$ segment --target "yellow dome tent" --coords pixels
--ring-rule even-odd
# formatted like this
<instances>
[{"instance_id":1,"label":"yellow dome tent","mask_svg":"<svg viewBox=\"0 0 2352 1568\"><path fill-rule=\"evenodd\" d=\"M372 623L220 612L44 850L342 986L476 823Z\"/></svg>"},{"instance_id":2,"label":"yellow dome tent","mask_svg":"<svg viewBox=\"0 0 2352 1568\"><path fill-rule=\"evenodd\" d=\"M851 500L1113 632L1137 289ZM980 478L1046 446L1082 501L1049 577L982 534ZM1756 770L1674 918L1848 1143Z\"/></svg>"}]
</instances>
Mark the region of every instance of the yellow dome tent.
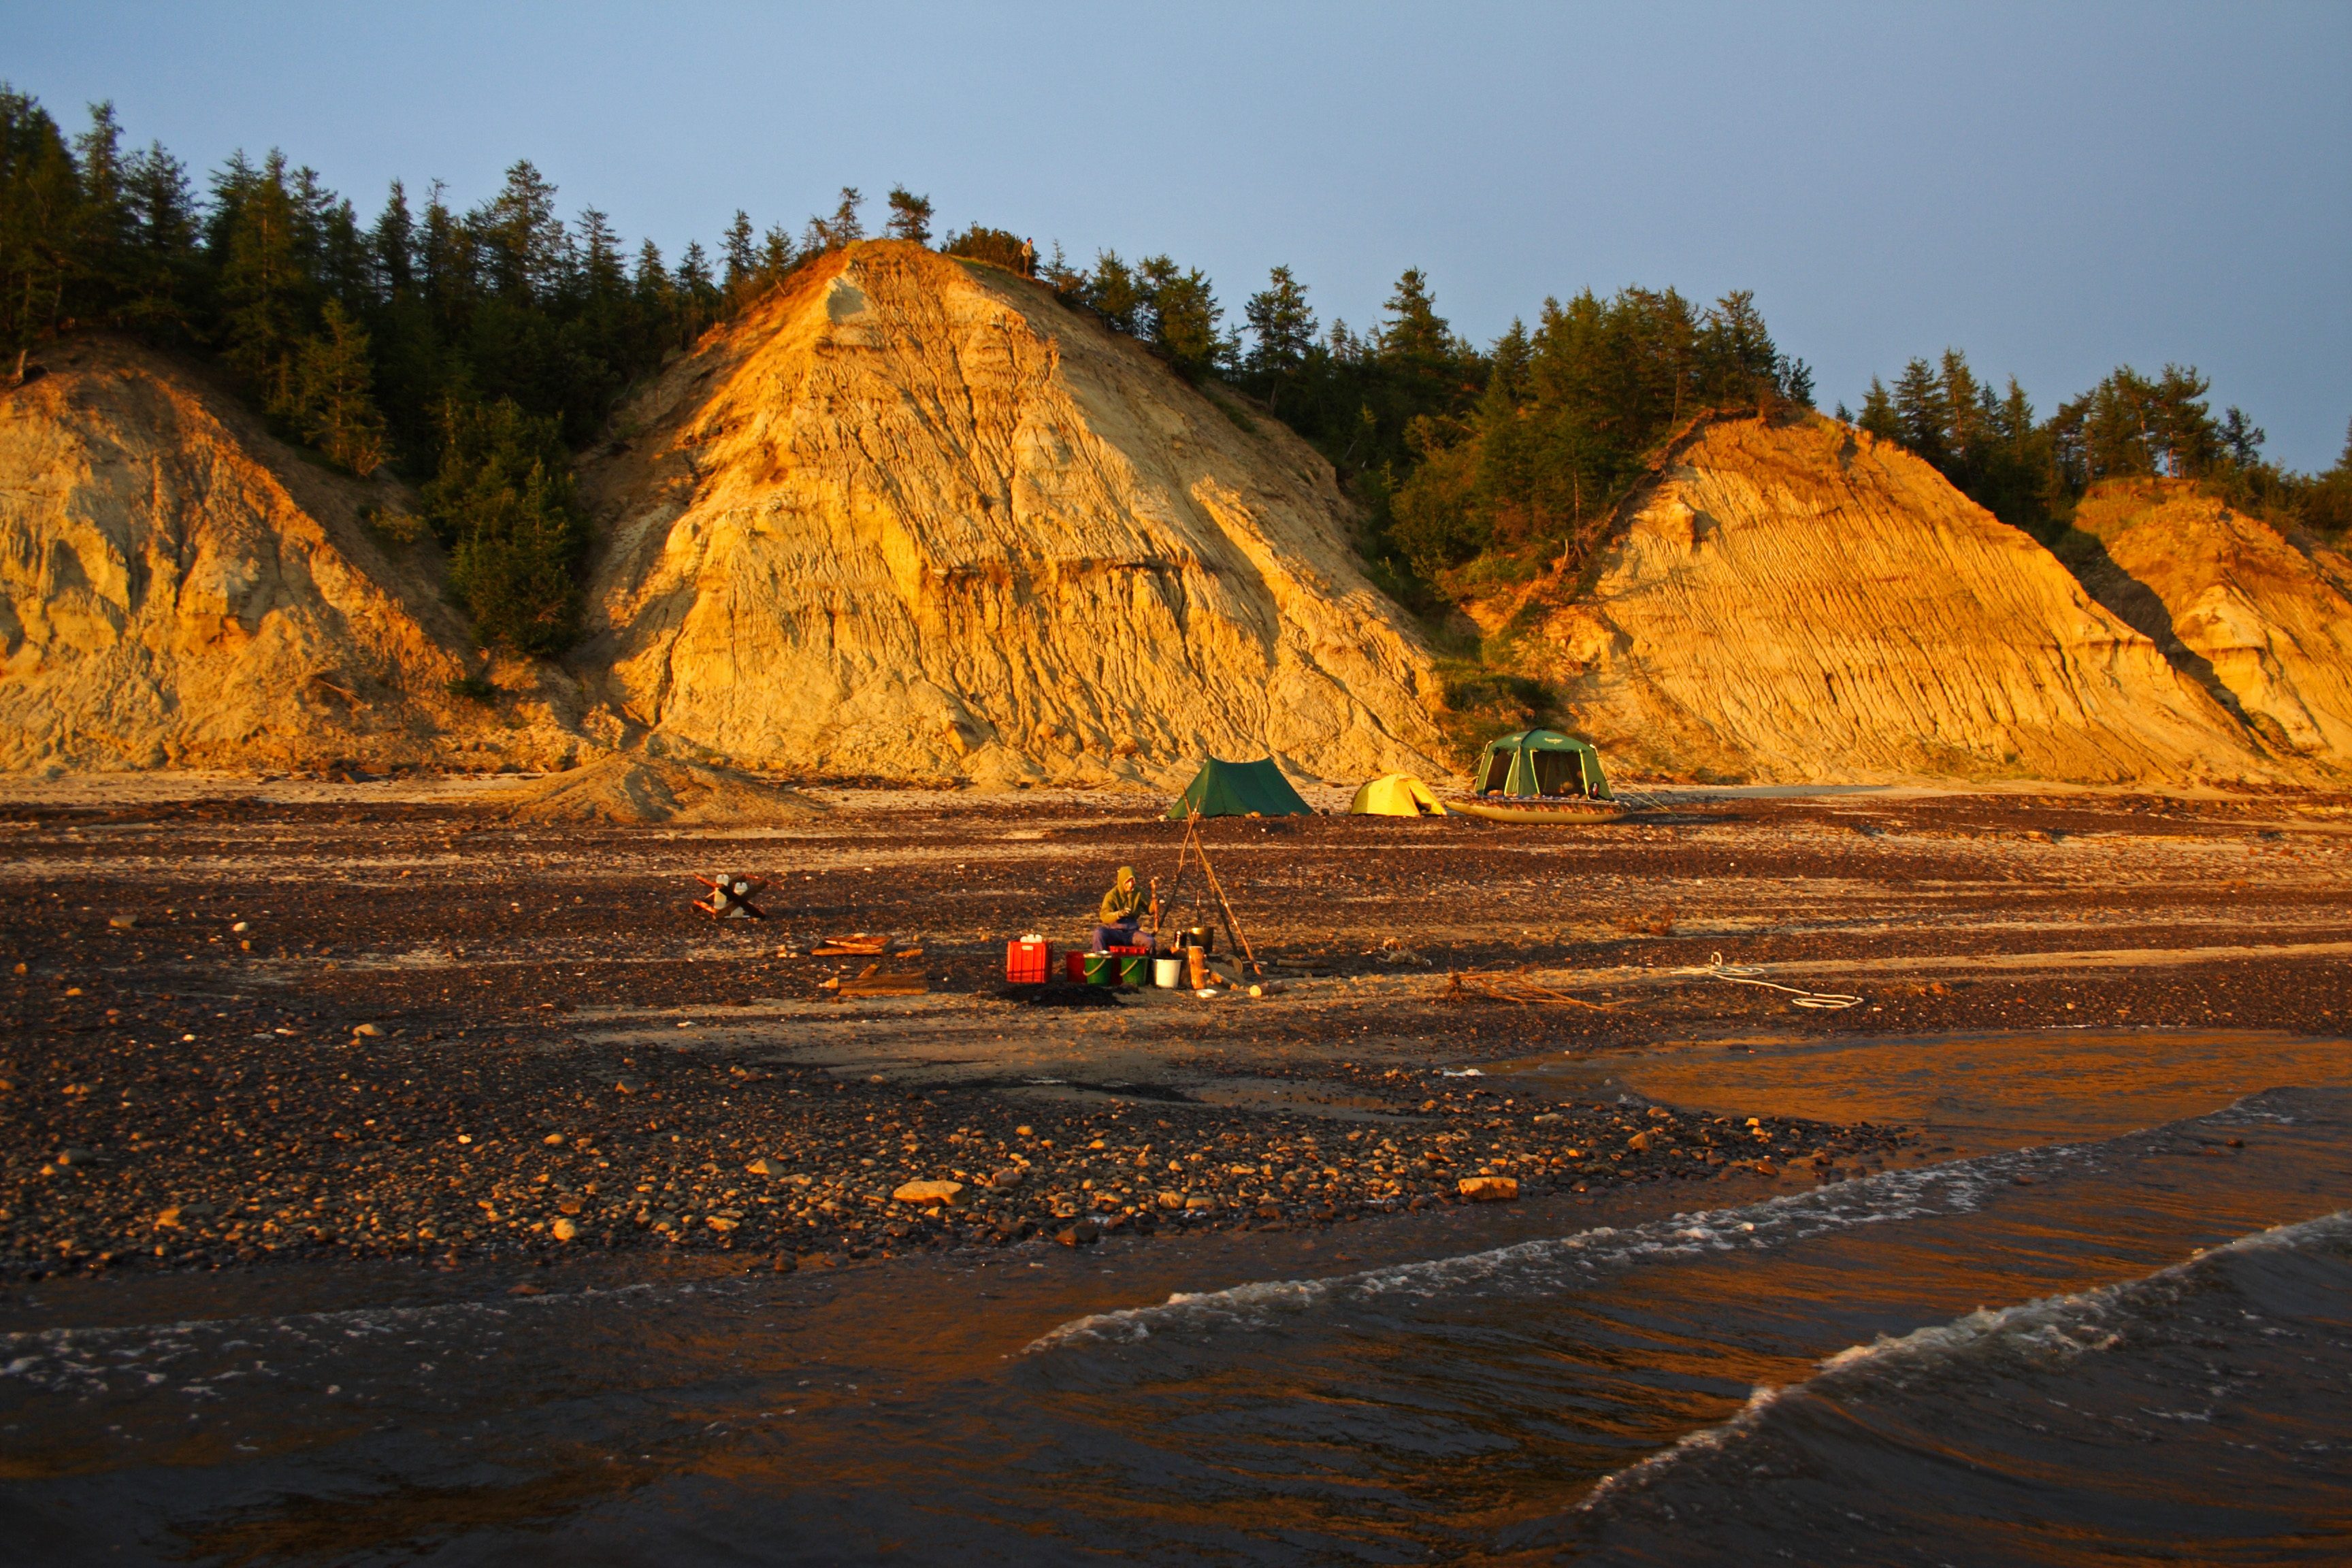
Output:
<instances>
[{"instance_id":1,"label":"yellow dome tent","mask_svg":"<svg viewBox=\"0 0 2352 1568\"><path fill-rule=\"evenodd\" d=\"M1349 807L1350 815L1375 815L1399 816L1445 816L1448 809L1421 780L1407 773L1391 773L1368 781L1356 792Z\"/></svg>"}]
</instances>

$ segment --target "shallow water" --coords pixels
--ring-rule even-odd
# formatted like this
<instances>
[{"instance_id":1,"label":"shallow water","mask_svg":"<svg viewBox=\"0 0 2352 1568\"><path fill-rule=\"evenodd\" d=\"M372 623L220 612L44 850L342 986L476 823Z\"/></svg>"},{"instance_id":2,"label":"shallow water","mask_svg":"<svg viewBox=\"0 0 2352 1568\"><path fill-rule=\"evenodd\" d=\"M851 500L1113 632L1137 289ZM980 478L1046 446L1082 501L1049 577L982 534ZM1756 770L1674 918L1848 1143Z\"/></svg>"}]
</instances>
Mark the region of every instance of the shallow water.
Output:
<instances>
[{"instance_id":1,"label":"shallow water","mask_svg":"<svg viewBox=\"0 0 2352 1568\"><path fill-rule=\"evenodd\" d=\"M1720 1187L1402 1219L1322 1235L1202 1237L956 1268L929 1261L791 1279L698 1278L611 1261L538 1273L549 1295L505 1296L519 1272L445 1276L394 1266L45 1286L8 1312L0 1352L0 1525L25 1561L594 1563L1239 1561L1944 1562L2341 1561L2352 1553L2352 1079L2343 1042L2062 1035L1777 1048L1719 1064L1684 1051L1609 1059L1614 1091L1728 1109L1936 1121L1969 1156L1709 1212L1668 1213Z\"/></svg>"}]
</instances>

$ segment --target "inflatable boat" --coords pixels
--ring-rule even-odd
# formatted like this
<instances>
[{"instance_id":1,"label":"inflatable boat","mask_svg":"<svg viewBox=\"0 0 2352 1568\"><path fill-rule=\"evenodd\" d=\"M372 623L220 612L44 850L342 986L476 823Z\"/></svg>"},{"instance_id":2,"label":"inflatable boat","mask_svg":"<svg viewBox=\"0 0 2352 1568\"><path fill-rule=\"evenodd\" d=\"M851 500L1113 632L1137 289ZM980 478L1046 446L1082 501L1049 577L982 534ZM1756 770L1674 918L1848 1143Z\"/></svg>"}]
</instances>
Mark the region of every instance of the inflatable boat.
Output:
<instances>
[{"instance_id":1,"label":"inflatable boat","mask_svg":"<svg viewBox=\"0 0 2352 1568\"><path fill-rule=\"evenodd\" d=\"M1627 807L1615 800L1572 797L1490 795L1446 801L1449 811L1501 822L1570 826L1613 823L1627 816Z\"/></svg>"}]
</instances>

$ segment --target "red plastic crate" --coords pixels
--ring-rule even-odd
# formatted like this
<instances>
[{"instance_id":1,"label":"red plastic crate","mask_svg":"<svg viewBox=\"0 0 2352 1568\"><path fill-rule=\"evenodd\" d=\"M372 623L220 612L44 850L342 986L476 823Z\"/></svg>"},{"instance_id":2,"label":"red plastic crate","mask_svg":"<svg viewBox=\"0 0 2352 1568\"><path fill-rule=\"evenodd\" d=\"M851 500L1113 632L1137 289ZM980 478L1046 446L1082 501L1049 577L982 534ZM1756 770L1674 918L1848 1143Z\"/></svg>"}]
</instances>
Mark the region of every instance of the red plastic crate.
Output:
<instances>
[{"instance_id":1,"label":"red plastic crate","mask_svg":"<svg viewBox=\"0 0 2352 1568\"><path fill-rule=\"evenodd\" d=\"M1043 984L1051 979L1053 956L1051 943L1045 942L1016 942L1007 943L1006 979L1008 984Z\"/></svg>"}]
</instances>

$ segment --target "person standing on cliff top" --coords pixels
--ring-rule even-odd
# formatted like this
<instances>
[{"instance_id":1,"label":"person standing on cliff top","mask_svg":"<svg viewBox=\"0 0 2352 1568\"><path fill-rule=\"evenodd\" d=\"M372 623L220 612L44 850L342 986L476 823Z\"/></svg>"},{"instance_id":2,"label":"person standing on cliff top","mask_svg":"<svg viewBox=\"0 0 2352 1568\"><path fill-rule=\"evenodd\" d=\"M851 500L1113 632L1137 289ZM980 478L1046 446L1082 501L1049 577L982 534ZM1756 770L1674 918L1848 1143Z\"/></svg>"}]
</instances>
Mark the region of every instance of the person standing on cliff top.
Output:
<instances>
[{"instance_id":1,"label":"person standing on cliff top","mask_svg":"<svg viewBox=\"0 0 2352 1568\"><path fill-rule=\"evenodd\" d=\"M1093 936L1092 952L1101 953L1115 946L1150 946L1150 939L1139 940L1138 924L1149 906L1149 900L1138 886L1133 867L1119 867L1114 887L1101 899L1100 920Z\"/></svg>"}]
</instances>

